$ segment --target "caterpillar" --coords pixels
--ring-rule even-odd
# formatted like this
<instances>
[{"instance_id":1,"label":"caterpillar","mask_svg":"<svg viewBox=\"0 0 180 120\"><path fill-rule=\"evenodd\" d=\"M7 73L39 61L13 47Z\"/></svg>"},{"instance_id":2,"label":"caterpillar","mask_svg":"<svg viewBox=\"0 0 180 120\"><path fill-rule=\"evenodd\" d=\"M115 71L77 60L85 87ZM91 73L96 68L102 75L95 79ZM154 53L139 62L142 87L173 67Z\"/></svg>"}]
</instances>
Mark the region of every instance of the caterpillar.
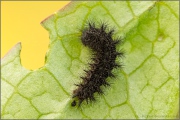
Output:
<instances>
[{"instance_id":1,"label":"caterpillar","mask_svg":"<svg viewBox=\"0 0 180 120\"><path fill-rule=\"evenodd\" d=\"M123 54L122 49L120 52L116 51L116 45L122 43L122 39L119 38L115 39L112 38L114 31L114 29L108 29L107 31L107 24L103 23L98 27L96 27L95 23L91 22L88 22L88 27L85 28L82 32L81 40L83 45L89 47L93 52L92 63L89 63L90 69L88 70L84 70L85 72L85 76L80 78L83 80L80 84L74 84L78 87L73 92L72 98L74 99L72 103L71 102L71 106L76 106L78 100L78 106L80 106L84 100L88 105L89 101L95 101L94 93L98 93L100 95L104 94L104 93L101 88L101 86L105 86L106 87L111 85L105 80L109 77L115 77L115 75L111 71L115 68L122 68L122 64L117 64L115 61L118 56L123 58L124 52Z\"/></svg>"}]
</instances>

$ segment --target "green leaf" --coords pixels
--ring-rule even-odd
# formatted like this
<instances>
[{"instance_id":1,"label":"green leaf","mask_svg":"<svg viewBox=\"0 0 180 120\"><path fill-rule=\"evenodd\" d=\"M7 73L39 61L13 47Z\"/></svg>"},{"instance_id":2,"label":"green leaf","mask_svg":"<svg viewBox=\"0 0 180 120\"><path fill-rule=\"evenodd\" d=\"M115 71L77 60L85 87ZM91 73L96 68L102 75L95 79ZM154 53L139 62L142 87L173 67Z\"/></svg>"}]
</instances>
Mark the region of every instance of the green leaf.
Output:
<instances>
[{"instance_id":1,"label":"green leaf","mask_svg":"<svg viewBox=\"0 0 180 120\"><path fill-rule=\"evenodd\" d=\"M46 55L45 67L32 71L25 69L20 62L20 57L21 45L19 42L1 61L1 117L5 119L11 118L12 119L33 118L37 119L74 118L78 119L83 118L95 119L100 118L109 118L113 119L128 118L144 119L149 118L159 118L163 119L168 118L172 119L177 117L179 102L178 104L179 94L179 21L179 2L136 1L115 1L91 2L72 2L63 9L52 15L42 22L42 26L48 30L50 35L50 41L49 50ZM75 88L74 83L80 82L80 76L84 74L83 70L87 67L91 57L91 50L82 45L80 38L81 34L80 30L85 27L87 20L92 20L98 24L102 21L108 23L110 27L115 28L116 31L114 37L121 36L124 40L124 45L116 47L118 50L123 48L125 52L125 57L123 60L124 67L122 71L117 69L113 71L116 75L116 79L108 78L109 81L113 83L111 88L102 88L105 92L104 96L96 96L97 101L87 105L84 102L80 108L71 107L71 98L72 92ZM119 58L117 61L121 61Z\"/></svg>"}]
</instances>

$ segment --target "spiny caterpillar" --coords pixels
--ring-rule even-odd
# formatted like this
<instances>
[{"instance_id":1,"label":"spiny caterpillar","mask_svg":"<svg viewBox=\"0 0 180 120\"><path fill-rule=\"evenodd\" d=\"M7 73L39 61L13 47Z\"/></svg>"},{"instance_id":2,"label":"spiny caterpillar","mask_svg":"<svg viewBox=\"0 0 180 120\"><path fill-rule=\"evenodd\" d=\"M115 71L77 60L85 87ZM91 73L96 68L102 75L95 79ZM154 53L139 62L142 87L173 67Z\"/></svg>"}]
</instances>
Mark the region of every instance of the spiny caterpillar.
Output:
<instances>
[{"instance_id":1,"label":"spiny caterpillar","mask_svg":"<svg viewBox=\"0 0 180 120\"><path fill-rule=\"evenodd\" d=\"M105 80L109 77L115 77L112 72L113 67L114 68L122 68L122 65L115 62L117 56L122 57L123 57L123 52L117 52L116 49L116 45L121 43L122 41L120 38L113 40L112 36L114 32L114 30L112 29L108 31L107 28L108 26L104 23L101 24L100 27L95 27L95 23L89 22L88 27L83 30L82 33L81 40L83 44L84 45L90 48L93 52L92 63L89 64L90 68L88 71L84 70L86 74L85 75L84 77L81 77L82 81L80 84L75 84L78 88L73 91L73 96L71 97L75 100L71 103L71 106L76 106L76 101L78 101L78 105L79 107L84 100L88 103L90 101L95 101L94 93L98 93L99 95L103 94L103 92L100 87L103 86L107 87L111 85Z\"/></svg>"}]
</instances>

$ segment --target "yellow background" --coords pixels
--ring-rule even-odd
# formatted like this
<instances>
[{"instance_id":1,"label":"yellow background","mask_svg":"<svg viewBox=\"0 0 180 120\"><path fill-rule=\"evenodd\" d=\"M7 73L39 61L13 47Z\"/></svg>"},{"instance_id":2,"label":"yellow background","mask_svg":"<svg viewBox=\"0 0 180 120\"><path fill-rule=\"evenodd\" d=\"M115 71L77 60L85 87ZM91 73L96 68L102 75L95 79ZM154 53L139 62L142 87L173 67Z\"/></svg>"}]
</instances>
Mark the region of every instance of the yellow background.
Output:
<instances>
[{"instance_id":1,"label":"yellow background","mask_svg":"<svg viewBox=\"0 0 180 120\"><path fill-rule=\"evenodd\" d=\"M49 36L48 31L45 30L40 24L40 22L70 2L71 1L12 1L2 1L1 4L1 58L16 44L20 41L22 45L21 56L21 62L24 67L28 69L39 69L37 68L44 66L45 54L48 48L49 40Z\"/></svg>"}]
</instances>

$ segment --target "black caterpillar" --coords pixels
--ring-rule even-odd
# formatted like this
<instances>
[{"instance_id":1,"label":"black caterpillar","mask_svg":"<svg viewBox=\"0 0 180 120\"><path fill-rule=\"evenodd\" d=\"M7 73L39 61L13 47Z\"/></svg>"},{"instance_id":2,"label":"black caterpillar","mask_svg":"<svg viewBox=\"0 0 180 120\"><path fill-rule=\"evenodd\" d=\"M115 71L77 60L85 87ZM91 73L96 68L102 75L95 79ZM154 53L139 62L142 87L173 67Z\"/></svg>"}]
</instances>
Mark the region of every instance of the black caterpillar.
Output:
<instances>
[{"instance_id":1,"label":"black caterpillar","mask_svg":"<svg viewBox=\"0 0 180 120\"><path fill-rule=\"evenodd\" d=\"M76 101L78 101L78 106L80 106L85 99L88 105L89 100L90 101L95 101L94 93L103 94L103 92L100 87L103 86L110 86L110 84L105 80L109 77L115 77L112 72L113 67L114 68L121 68L122 66L121 64L117 64L115 61L117 57L118 56L122 57L123 56L123 52L117 52L116 49L116 45L122 42L120 38L113 40L112 36L114 32L113 28L107 32L106 33L107 25L104 23L98 27L96 27L94 23L90 22L88 24L88 28L85 28L82 32L81 40L84 45L90 48L94 52L93 55L93 59L92 57L93 62L90 64L90 68L87 72L85 69L86 75L83 77L81 77L82 81L82 83L78 84L74 84L79 87L73 91L73 96L71 97L75 99L74 100L71 104L71 106L76 106Z\"/></svg>"}]
</instances>

